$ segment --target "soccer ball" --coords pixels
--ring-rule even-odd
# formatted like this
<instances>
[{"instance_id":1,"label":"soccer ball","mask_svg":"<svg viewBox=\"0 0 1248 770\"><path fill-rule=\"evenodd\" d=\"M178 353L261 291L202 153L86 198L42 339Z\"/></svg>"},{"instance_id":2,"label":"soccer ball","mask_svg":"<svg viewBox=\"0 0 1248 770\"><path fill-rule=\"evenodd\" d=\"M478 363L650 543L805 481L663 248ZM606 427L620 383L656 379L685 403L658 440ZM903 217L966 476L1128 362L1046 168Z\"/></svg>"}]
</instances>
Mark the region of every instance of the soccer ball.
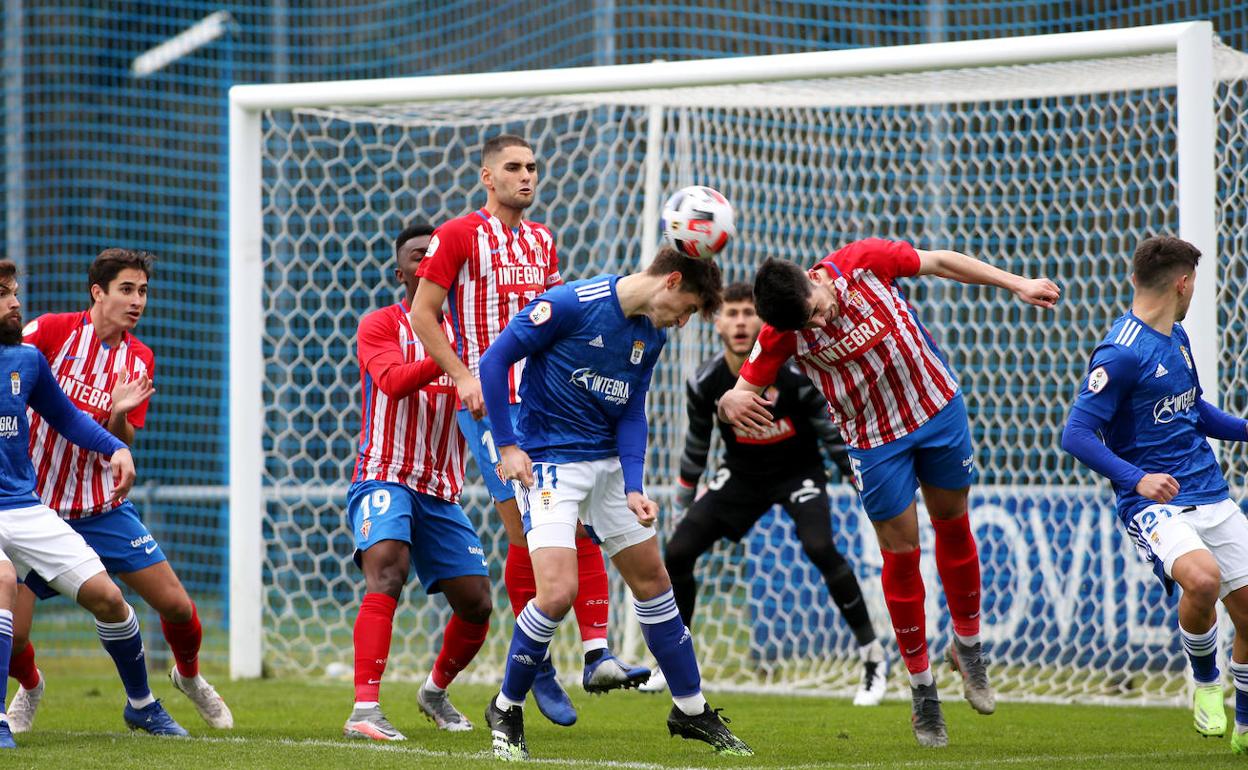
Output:
<instances>
[{"instance_id":1,"label":"soccer ball","mask_svg":"<svg viewBox=\"0 0 1248 770\"><path fill-rule=\"evenodd\" d=\"M699 259L713 259L735 234L733 207L725 197L713 188L695 185L683 188L671 196L663 206L661 227L664 240L684 255Z\"/></svg>"}]
</instances>

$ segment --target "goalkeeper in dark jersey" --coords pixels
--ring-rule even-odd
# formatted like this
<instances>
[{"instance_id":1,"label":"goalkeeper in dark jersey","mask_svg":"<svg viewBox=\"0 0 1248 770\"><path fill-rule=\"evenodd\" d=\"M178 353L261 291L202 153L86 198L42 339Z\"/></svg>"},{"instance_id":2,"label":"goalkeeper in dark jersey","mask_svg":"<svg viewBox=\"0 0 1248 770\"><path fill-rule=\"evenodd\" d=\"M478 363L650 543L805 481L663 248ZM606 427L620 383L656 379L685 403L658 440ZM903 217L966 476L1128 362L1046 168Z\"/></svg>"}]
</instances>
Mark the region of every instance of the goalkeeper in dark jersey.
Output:
<instances>
[{"instance_id":1,"label":"goalkeeper in dark jersey","mask_svg":"<svg viewBox=\"0 0 1248 770\"><path fill-rule=\"evenodd\" d=\"M723 537L738 542L773 505L780 504L793 521L804 552L824 577L828 590L855 635L864 667L863 680L853 702L857 705L876 705L885 692L886 664L855 574L834 543L821 442L846 477L851 477L849 459L839 432L828 416L826 399L804 374L787 364L764 396L773 403L774 427L764 435L742 435L730 425L717 423L724 449L724 461L707 484L707 491L694 502L698 481L705 469L720 396L735 386L740 368L754 345L762 323L756 314L750 284L734 283L725 288L724 303L714 322L725 349L702 364L687 384L689 426L680 468L677 504L688 511L667 543L665 561L672 583L678 609L686 625L692 628L697 589L694 571L698 559ZM657 673L642 690L658 691L665 685Z\"/></svg>"}]
</instances>

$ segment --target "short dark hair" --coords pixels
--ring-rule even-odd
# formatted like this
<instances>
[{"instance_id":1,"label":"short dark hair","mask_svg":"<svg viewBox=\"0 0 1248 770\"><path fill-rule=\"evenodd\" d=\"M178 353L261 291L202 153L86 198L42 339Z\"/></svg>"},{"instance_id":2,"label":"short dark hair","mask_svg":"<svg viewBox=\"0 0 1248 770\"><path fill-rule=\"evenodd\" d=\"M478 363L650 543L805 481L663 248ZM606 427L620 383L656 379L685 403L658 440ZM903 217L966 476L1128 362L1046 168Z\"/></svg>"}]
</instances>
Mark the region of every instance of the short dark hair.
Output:
<instances>
[{"instance_id":1,"label":"short dark hair","mask_svg":"<svg viewBox=\"0 0 1248 770\"><path fill-rule=\"evenodd\" d=\"M1155 236L1141 242L1134 253L1133 268L1138 288L1152 290L1160 289L1180 273L1194 272L1202 253L1191 244L1174 236Z\"/></svg>"},{"instance_id":2,"label":"short dark hair","mask_svg":"<svg viewBox=\"0 0 1248 770\"><path fill-rule=\"evenodd\" d=\"M396 260L403 245L409 240L416 237L432 235L434 228L429 224L423 220L415 220L407 225L396 237L394 246Z\"/></svg>"},{"instance_id":3,"label":"short dark hair","mask_svg":"<svg viewBox=\"0 0 1248 770\"><path fill-rule=\"evenodd\" d=\"M759 268L756 274L753 291L757 313L767 323L777 330L798 330L804 328L811 315L811 285L805 270L793 262L769 257Z\"/></svg>"},{"instance_id":4,"label":"short dark hair","mask_svg":"<svg viewBox=\"0 0 1248 770\"><path fill-rule=\"evenodd\" d=\"M723 288L721 271L715 261L710 259L704 260L685 256L671 246L664 246L657 253L644 273L654 276L664 276L677 271L682 275L679 291L695 294L699 298L701 316L710 319L723 303Z\"/></svg>"},{"instance_id":5,"label":"short dark hair","mask_svg":"<svg viewBox=\"0 0 1248 770\"><path fill-rule=\"evenodd\" d=\"M753 288L748 282L738 281L730 284L725 287L723 293L723 303L736 302L749 302L753 303L754 299L753 294Z\"/></svg>"},{"instance_id":6,"label":"short dark hair","mask_svg":"<svg viewBox=\"0 0 1248 770\"><path fill-rule=\"evenodd\" d=\"M488 165L489 160L498 153L507 147L518 146L532 150L532 147L527 140L520 136L513 134L501 134L493 137L486 141L482 148L482 165Z\"/></svg>"},{"instance_id":7,"label":"short dark hair","mask_svg":"<svg viewBox=\"0 0 1248 770\"><path fill-rule=\"evenodd\" d=\"M92 263L88 271L88 293L91 286L98 285L106 291L111 283L123 269L139 269L150 279L152 273L155 256L147 251L121 248L108 248L101 252Z\"/></svg>"},{"instance_id":8,"label":"short dark hair","mask_svg":"<svg viewBox=\"0 0 1248 770\"><path fill-rule=\"evenodd\" d=\"M6 259L0 259L0 281L8 281L16 279L17 271L17 266L13 261Z\"/></svg>"}]
</instances>

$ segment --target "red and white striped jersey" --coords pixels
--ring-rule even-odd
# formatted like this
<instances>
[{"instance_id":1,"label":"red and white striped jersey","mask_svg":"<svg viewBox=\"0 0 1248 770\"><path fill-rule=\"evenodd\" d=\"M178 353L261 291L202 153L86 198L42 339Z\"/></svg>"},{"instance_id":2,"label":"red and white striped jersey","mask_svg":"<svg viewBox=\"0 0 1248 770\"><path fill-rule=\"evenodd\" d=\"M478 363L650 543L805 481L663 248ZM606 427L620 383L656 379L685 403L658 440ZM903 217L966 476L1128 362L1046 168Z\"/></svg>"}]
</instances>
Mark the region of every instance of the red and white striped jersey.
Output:
<instances>
[{"instance_id":1,"label":"red and white striped jersey","mask_svg":"<svg viewBox=\"0 0 1248 770\"><path fill-rule=\"evenodd\" d=\"M483 208L466 216L449 221L437 228L431 239L426 256L419 269L419 276L447 289L449 312L454 327L457 353L473 375L479 377L479 359L507 325L508 321L539 294L561 282L553 234L544 225L525 221L513 230ZM519 401L518 392L524 361L513 365L509 379L511 404Z\"/></svg>"},{"instance_id":2,"label":"red and white striped jersey","mask_svg":"<svg viewBox=\"0 0 1248 770\"><path fill-rule=\"evenodd\" d=\"M454 382L428 356L411 326L405 302L367 313L361 320L356 338L360 365L363 401L359 451L352 478L353 482L373 480L402 484L416 491L456 503L463 485L465 442L456 422L458 399ZM454 341L449 324L443 323L444 332Z\"/></svg>"},{"instance_id":3,"label":"red and white striped jersey","mask_svg":"<svg viewBox=\"0 0 1248 770\"><path fill-rule=\"evenodd\" d=\"M107 425L111 412L111 392L123 374L133 377L143 374L154 379L154 354L134 335L126 333L119 344L109 348L97 336L88 311L42 315L24 328L24 341L37 347L45 356L62 389L75 405L102 425ZM83 518L112 510L113 478L109 460L101 454L78 447L60 435L37 414L28 409L30 424L30 456L36 471L36 488L43 502L67 519ZM149 399L127 414L127 421L137 430L144 426Z\"/></svg>"},{"instance_id":4,"label":"red and white striped jersey","mask_svg":"<svg viewBox=\"0 0 1248 770\"><path fill-rule=\"evenodd\" d=\"M822 260L818 267L828 271L841 313L824 327L783 332L764 324L755 347L740 373L752 385L771 385L780 366L792 355L823 392L847 445L863 449L878 447L913 432L934 416L957 394L958 386L930 337L893 284L895 277L915 275L919 269L919 256L910 243L872 239L851 243Z\"/></svg>"}]
</instances>

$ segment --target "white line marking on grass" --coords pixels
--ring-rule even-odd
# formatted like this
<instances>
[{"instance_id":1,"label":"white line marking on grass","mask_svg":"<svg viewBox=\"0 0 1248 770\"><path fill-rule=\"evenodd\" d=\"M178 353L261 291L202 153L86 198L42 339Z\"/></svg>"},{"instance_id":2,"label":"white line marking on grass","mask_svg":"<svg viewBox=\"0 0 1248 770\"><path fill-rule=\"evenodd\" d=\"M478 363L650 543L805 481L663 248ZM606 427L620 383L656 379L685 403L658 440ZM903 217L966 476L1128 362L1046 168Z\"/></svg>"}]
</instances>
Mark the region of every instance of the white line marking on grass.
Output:
<instances>
[{"instance_id":1,"label":"white line marking on grass","mask_svg":"<svg viewBox=\"0 0 1248 770\"><path fill-rule=\"evenodd\" d=\"M734 760L732 770L865 770L877 768L967 768L1036 763L1079 766L1092 762L1114 760L1137 761L1145 763L1168 759L1195 760L1209 758L1211 754L1203 752L1147 753L1054 754L974 759L927 759L850 762L823 761L816 763L784 765L737 765ZM234 736L193 736L187 740L195 742L237 745L260 745L338 749L357 752L369 751L401 754L432 759L495 761L489 749L476 752L438 751L400 742L388 743L352 740L273 738ZM706 765L672 765L656 763L572 758L534 758L527 760L527 764L613 768L617 770L706 770ZM131 735L110 732L56 731L60 736L92 738L125 738ZM723 761L709 753L706 759L707 763ZM141 740L146 737L133 732L135 738Z\"/></svg>"}]
</instances>

